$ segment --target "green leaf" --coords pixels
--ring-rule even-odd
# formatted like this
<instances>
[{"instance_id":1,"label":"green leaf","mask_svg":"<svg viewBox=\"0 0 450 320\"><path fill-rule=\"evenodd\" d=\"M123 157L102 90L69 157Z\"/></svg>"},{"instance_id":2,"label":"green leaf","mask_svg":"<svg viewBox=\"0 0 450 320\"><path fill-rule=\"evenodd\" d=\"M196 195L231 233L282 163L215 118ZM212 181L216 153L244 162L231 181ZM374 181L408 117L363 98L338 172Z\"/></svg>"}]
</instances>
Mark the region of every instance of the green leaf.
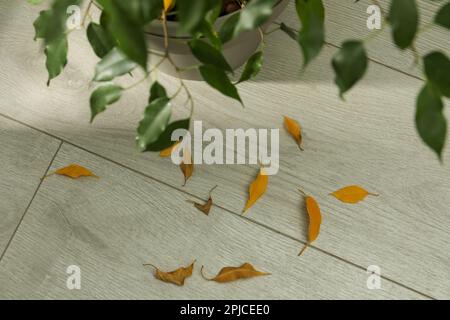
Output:
<instances>
[{"instance_id":1,"label":"green leaf","mask_svg":"<svg viewBox=\"0 0 450 320\"><path fill-rule=\"evenodd\" d=\"M341 99L343 94L353 87L365 74L368 64L368 58L362 42L360 41L348 41L343 43L342 47L333 58L332 65L336 75L335 82L339 88Z\"/></svg>"},{"instance_id":2,"label":"green leaf","mask_svg":"<svg viewBox=\"0 0 450 320\"><path fill-rule=\"evenodd\" d=\"M49 10L45 11L41 11L38 17L34 22L35 34L35 39L39 38L43 38L46 58L46 67L49 74L47 85L49 85L51 80L60 74L67 63L67 55L68 45L66 33L67 8L72 5L79 5L81 0L54 0Z\"/></svg>"},{"instance_id":3,"label":"green leaf","mask_svg":"<svg viewBox=\"0 0 450 320\"><path fill-rule=\"evenodd\" d=\"M39 4L43 2L43 0L27 0L28 3L35 5Z\"/></svg>"},{"instance_id":4,"label":"green leaf","mask_svg":"<svg viewBox=\"0 0 450 320\"><path fill-rule=\"evenodd\" d=\"M123 1L123 0L117 2L121 9L135 22L141 25L144 25L161 16L163 8L163 0L129 0Z\"/></svg>"},{"instance_id":5,"label":"green leaf","mask_svg":"<svg viewBox=\"0 0 450 320\"><path fill-rule=\"evenodd\" d=\"M416 125L419 133L424 142L434 151L442 161L442 152L445 144L447 129L447 125L445 117L443 113L443 103L439 95L432 86L428 84L422 90L417 100L416 121Z\"/></svg>"},{"instance_id":6,"label":"green leaf","mask_svg":"<svg viewBox=\"0 0 450 320\"><path fill-rule=\"evenodd\" d=\"M209 44L201 40L195 39L188 42L191 51L196 58L201 62L205 64L209 64L213 65L218 68L231 72L233 71L221 52Z\"/></svg>"},{"instance_id":7,"label":"green leaf","mask_svg":"<svg viewBox=\"0 0 450 320\"><path fill-rule=\"evenodd\" d=\"M443 6L438 12L435 18L435 23L448 29L450 29L450 2L449 2Z\"/></svg>"},{"instance_id":8,"label":"green leaf","mask_svg":"<svg viewBox=\"0 0 450 320\"><path fill-rule=\"evenodd\" d=\"M206 21L203 21L200 27L200 36L202 35L207 38L214 48L221 51L222 45L222 43L217 32L216 31L213 25L205 20Z\"/></svg>"},{"instance_id":9,"label":"green leaf","mask_svg":"<svg viewBox=\"0 0 450 320\"><path fill-rule=\"evenodd\" d=\"M298 40L303 52L304 60L304 67L319 54L323 46L325 38L324 31L324 8L322 0L296 0L296 11L302 26L298 36Z\"/></svg>"},{"instance_id":10,"label":"green leaf","mask_svg":"<svg viewBox=\"0 0 450 320\"><path fill-rule=\"evenodd\" d=\"M118 76L125 74L131 71L136 67L136 63L130 60L117 48L113 48L102 60L98 62L95 68L95 72L94 81L109 81L113 79Z\"/></svg>"},{"instance_id":11,"label":"green leaf","mask_svg":"<svg viewBox=\"0 0 450 320\"><path fill-rule=\"evenodd\" d=\"M158 98L148 105L145 111L144 117L139 124L138 131L137 141L138 147L141 151L145 151L149 145L157 141L160 136L165 130L169 121L171 114L171 106L169 98Z\"/></svg>"},{"instance_id":12,"label":"green leaf","mask_svg":"<svg viewBox=\"0 0 450 320\"><path fill-rule=\"evenodd\" d=\"M436 52L431 53L424 57L424 61L425 73L429 81L443 96L450 97L450 60L441 52Z\"/></svg>"},{"instance_id":13,"label":"green leaf","mask_svg":"<svg viewBox=\"0 0 450 320\"><path fill-rule=\"evenodd\" d=\"M405 49L411 46L417 33L419 21L419 15L417 5L415 0L392 0L389 15L389 20L391 25L393 38L396 45L401 49Z\"/></svg>"},{"instance_id":14,"label":"green leaf","mask_svg":"<svg viewBox=\"0 0 450 320\"><path fill-rule=\"evenodd\" d=\"M124 11L119 3L122 0L99 0L100 5L103 7L107 18L104 22L109 33L115 41L119 49L130 59L138 64L145 70L147 70L147 56L148 58L147 46L144 33L140 24L136 22Z\"/></svg>"},{"instance_id":15,"label":"green leaf","mask_svg":"<svg viewBox=\"0 0 450 320\"><path fill-rule=\"evenodd\" d=\"M175 144L175 141L172 141L172 134L176 129L182 129L189 130L190 122L189 118L170 123L156 141L146 147L145 151L161 151L165 149L170 147Z\"/></svg>"},{"instance_id":16,"label":"green leaf","mask_svg":"<svg viewBox=\"0 0 450 320\"><path fill-rule=\"evenodd\" d=\"M269 19L273 11L273 7L277 2L277 0L251 0L245 8L229 17L222 26L219 32L220 37L223 43L226 43L240 34L246 31L253 30L259 27Z\"/></svg>"},{"instance_id":17,"label":"green leaf","mask_svg":"<svg viewBox=\"0 0 450 320\"><path fill-rule=\"evenodd\" d=\"M217 19L220 15L222 11L223 5L223 1L221 0L216 0L218 1L213 1L213 2L210 6L209 10L206 14L205 16L205 20L208 24L213 25L216 21Z\"/></svg>"},{"instance_id":18,"label":"green leaf","mask_svg":"<svg viewBox=\"0 0 450 320\"><path fill-rule=\"evenodd\" d=\"M263 61L263 53L264 52L261 51L254 53L249 59L246 64L243 72L238 82L239 83L246 81L256 76L260 71L262 67Z\"/></svg>"},{"instance_id":19,"label":"green leaf","mask_svg":"<svg viewBox=\"0 0 450 320\"><path fill-rule=\"evenodd\" d=\"M224 71L211 65L204 65L199 67L199 70L203 78L209 85L217 90L223 94L227 96L237 100L242 103L242 101L235 86L233 85Z\"/></svg>"},{"instance_id":20,"label":"green leaf","mask_svg":"<svg viewBox=\"0 0 450 320\"><path fill-rule=\"evenodd\" d=\"M48 71L49 76L48 80L47 85L50 85L50 81L59 75L67 64L68 43L66 36L61 36L60 38L53 40L45 46L46 63L46 67Z\"/></svg>"},{"instance_id":21,"label":"green leaf","mask_svg":"<svg viewBox=\"0 0 450 320\"><path fill-rule=\"evenodd\" d=\"M200 1L184 0L177 0L177 6L178 18L180 22L179 32L188 32L192 34L198 30L208 11L216 4L216 0L204 0Z\"/></svg>"},{"instance_id":22,"label":"green leaf","mask_svg":"<svg viewBox=\"0 0 450 320\"><path fill-rule=\"evenodd\" d=\"M233 38L235 37L235 29L238 22L240 18L240 13L234 13L223 23L219 31L219 37L222 43L225 43L229 41Z\"/></svg>"},{"instance_id":23,"label":"green leaf","mask_svg":"<svg viewBox=\"0 0 450 320\"><path fill-rule=\"evenodd\" d=\"M87 37L90 44L96 55L100 58L102 58L114 48L114 42L106 31L101 25L91 22L87 29Z\"/></svg>"},{"instance_id":24,"label":"green leaf","mask_svg":"<svg viewBox=\"0 0 450 320\"><path fill-rule=\"evenodd\" d=\"M93 122L94 118L101 112L105 111L107 106L114 103L119 100L123 92L123 88L117 85L113 84L107 84L96 89L92 94L90 99L91 117L91 122Z\"/></svg>"},{"instance_id":25,"label":"green leaf","mask_svg":"<svg viewBox=\"0 0 450 320\"><path fill-rule=\"evenodd\" d=\"M151 87L150 92L149 103L151 103L155 100L159 98L168 98L167 93L165 89L159 82L155 81Z\"/></svg>"},{"instance_id":26,"label":"green leaf","mask_svg":"<svg viewBox=\"0 0 450 320\"><path fill-rule=\"evenodd\" d=\"M59 40L66 32L67 28L66 24L68 16L67 11L67 7L74 5L79 5L82 0L54 0L49 10L45 11L41 11L39 17L35 20L34 25L36 33L36 38L42 38L46 44L50 44L48 43Z\"/></svg>"},{"instance_id":27,"label":"green leaf","mask_svg":"<svg viewBox=\"0 0 450 320\"><path fill-rule=\"evenodd\" d=\"M52 12L49 10L45 11L41 11L39 14L38 18L34 21L33 25L35 30L35 35L34 40L39 39L39 38L44 39L46 34L46 28L49 23L49 20L52 19Z\"/></svg>"}]
</instances>

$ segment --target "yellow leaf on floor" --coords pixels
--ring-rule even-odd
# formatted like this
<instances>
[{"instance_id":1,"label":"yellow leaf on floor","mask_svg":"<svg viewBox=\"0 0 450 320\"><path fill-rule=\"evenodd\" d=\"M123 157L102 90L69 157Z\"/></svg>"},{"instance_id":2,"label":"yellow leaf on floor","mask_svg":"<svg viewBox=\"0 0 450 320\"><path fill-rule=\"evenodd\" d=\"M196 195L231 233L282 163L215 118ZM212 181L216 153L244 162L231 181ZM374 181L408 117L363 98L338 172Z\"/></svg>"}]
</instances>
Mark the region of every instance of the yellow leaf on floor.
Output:
<instances>
[{"instance_id":1,"label":"yellow leaf on floor","mask_svg":"<svg viewBox=\"0 0 450 320\"><path fill-rule=\"evenodd\" d=\"M185 186L188 180L192 175L194 170L194 165L193 163L191 154L189 149L185 148L183 151L183 160L180 165L180 168L184 176L184 182L183 186Z\"/></svg>"},{"instance_id":2,"label":"yellow leaf on floor","mask_svg":"<svg viewBox=\"0 0 450 320\"><path fill-rule=\"evenodd\" d=\"M245 279L260 276L270 275L270 273L261 272L255 269L250 263L245 263L239 267L226 267L222 268L218 274L213 278L208 278L204 275L203 270L203 265L201 269L201 274L203 278L209 281L215 281L221 283L229 282L241 279Z\"/></svg>"},{"instance_id":3,"label":"yellow leaf on floor","mask_svg":"<svg viewBox=\"0 0 450 320\"><path fill-rule=\"evenodd\" d=\"M173 271L168 272L164 272L160 270L158 268L151 264L144 264L144 266L150 266L154 268L155 269L155 273L154 275L156 279L166 282L175 284L179 286L183 286L186 278L190 277L192 274L195 262L195 260L192 264L187 267L181 267Z\"/></svg>"},{"instance_id":4,"label":"yellow leaf on floor","mask_svg":"<svg viewBox=\"0 0 450 320\"><path fill-rule=\"evenodd\" d=\"M98 177L89 170L77 164L72 164L68 166L60 169L59 169L52 173L51 173L45 177L47 177L54 174L65 176L75 179L77 179L81 177Z\"/></svg>"},{"instance_id":5,"label":"yellow leaf on floor","mask_svg":"<svg viewBox=\"0 0 450 320\"><path fill-rule=\"evenodd\" d=\"M303 151L302 142L303 139L302 134L302 129L299 123L293 119L290 118L286 116L284 118L284 124L286 129L291 135L295 140L299 148Z\"/></svg>"},{"instance_id":6,"label":"yellow leaf on floor","mask_svg":"<svg viewBox=\"0 0 450 320\"><path fill-rule=\"evenodd\" d=\"M318 238L322 221L321 211L319 206L316 200L312 196L306 195L301 189L300 191L305 197L306 208L309 218L308 241L301 251L300 250L299 256L303 254L307 247L314 241Z\"/></svg>"},{"instance_id":7,"label":"yellow leaf on floor","mask_svg":"<svg viewBox=\"0 0 450 320\"><path fill-rule=\"evenodd\" d=\"M268 176L265 171L264 168L261 168L256 178L252 183L249 188L249 194L247 203L243 211L244 214L265 192L267 188L268 184Z\"/></svg>"},{"instance_id":8,"label":"yellow leaf on floor","mask_svg":"<svg viewBox=\"0 0 450 320\"><path fill-rule=\"evenodd\" d=\"M200 211L207 215L209 215L211 208L213 204L212 195L211 197L212 192L216 187L217 189L217 185L211 189L209 193L209 198L205 204L202 204L192 201L189 200L189 202L193 203L196 208Z\"/></svg>"},{"instance_id":9,"label":"yellow leaf on floor","mask_svg":"<svg viewBox=\"0 0 450 320\"><path fill-rule=\"evenodd\" d=\"M180 168L184 176L184 182L183 186L185 186L188 180L192 175L194 170L194 166L191 162L190 164L185 164L183 161L180 165Z\"/></svg>"},{"instance_id":10,"label":"yellow leaf on floor","mask_svg":"<svg viewBox=\"0 0 450 320\"><path fill-rule=\"evenodd\" d=\"M378 194L371 193L359 186L355 185L351 186L345 187L334 192L331 194L334 196L339 200L345 203L349 203L354 204L359 202L363 200L368 196L370 195L374 196L378 196Z\"/></svg>"}]
</instances>

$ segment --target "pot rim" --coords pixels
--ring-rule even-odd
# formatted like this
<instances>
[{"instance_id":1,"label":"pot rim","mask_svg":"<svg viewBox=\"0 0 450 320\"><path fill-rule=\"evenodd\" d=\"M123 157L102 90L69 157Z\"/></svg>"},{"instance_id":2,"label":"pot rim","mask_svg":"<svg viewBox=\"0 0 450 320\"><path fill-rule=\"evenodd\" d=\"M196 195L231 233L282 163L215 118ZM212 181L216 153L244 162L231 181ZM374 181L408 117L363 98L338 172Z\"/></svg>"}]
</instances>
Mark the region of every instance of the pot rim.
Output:
<instances>
[{"instance_id":1,"label":"pot rim","mask_svg":"<svg viewBox=\"0 0 450 320\"><path fill-rule=\"evenodd\" d=\"M237 11L218 17L215 23L216 26L222 24L226 20L232 16L238 14L242 9L237 10ZM156 27L154 21L148 25L147 30L144 30L144 33L155 37L159 37L163 38L164 36L161 34L156 33L149 31L152 27L153 24L156 29ZM168 38L173 39L178 39L183 40L192 39L192 36L188 35L169 35ZM176 28L178 27L179 23L178 21L167 21L167 22L169 29ZM275 8L281 4L284 0L278 0L276 4L272 7ZM159 26L159 21L158 24Z\"/></svg>"}]
</instances>

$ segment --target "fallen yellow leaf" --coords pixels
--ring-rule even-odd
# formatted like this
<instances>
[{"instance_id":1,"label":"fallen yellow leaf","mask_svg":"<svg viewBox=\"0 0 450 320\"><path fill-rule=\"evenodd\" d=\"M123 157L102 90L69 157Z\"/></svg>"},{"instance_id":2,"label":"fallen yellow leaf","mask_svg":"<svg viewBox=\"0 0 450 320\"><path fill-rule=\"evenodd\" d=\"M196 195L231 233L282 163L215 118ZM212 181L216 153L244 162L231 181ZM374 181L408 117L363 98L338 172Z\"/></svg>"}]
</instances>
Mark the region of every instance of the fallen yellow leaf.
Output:
<instances>
[{"instance_id":1,"label":"fallen yellow leaf","mask_svg":"<svg viewBox=\"0 0 450 320\"><path fill-rule=\"evenodd\" d=\"M307 248L312 242L316 240L319 235L322 219L320 208L317 202L313 197L306 195L306 193L301 190L299 190L305 197L306 209L309 217L308 240L302 250L300 251L299 256L302 255Z\"/></svg>"},{"instance_id":2,"label":"fallen yellow leaf","mask_svg":"<svg viewBox=\"0 0 450 320\"><path fill-rule=\"evenodd\" d=\"M229 282L237 280L242 279L250 278L260 276L270 275L270 273L261 272L256 270L250 263L245 263L239 267L226 267L222 268L218 274L213 278L208 278L204 275L203 270L203 265L201 269L201 274L203 278L209 281L215 281L221 283Z\"/></svg>"},{"instance_id":3,"label":"fallen yellow leaf","mask_svg":"<svg viewBox=\"0 0 450 320\"><path fill-rule=\"evenodd\" d=\"M370 195L374 196L378 196L378 194L371 193L359 186L355 185L351 186L345 187L334 192L331 194L334 196L339 200L345 203L349 203L354 204L359 202L363 200L368 196Z\"/></svg>"},{"instance_id":4,"label":"fallen yellow leaf","mask_svg":"<svg viewBox=\"0 0 450 320\"><path fill-rule=\"evenodd\" d=\"M302 142L303 139L302 134L302 129L299 123L293 119L290 118L286 116L284 118L284 124L286 129L291 135L295 140L299 148L303 151Z\"/></svg>"},{"instance_id":5,"label":"fallen yellow leaf","mask_svg":"<svg viewBox=\"0 0 450 320\"><path fill-rule=\"evenodd\" d=\"M195 260L192 264L187 267L182 267L170 272L164 272L160 270L158 268L151 264L144 264L144 266L150 266L154 268L155 269L155 273L154 275L156 279L166 282L175 284L179 286L183 286L186 278L190 277L192 274L195 262Z\"/></svg>"},{"instance_id":6,"label":"fallen yellow leaf","mask_svg":"<svg viewBox=\"0 0 450 320\"><path fill-rule=\"evenodd\" d=\"M47 175L46 177L50 176L54 174L70 177L70 178L75 179L82 177L98 177L89 170L77 164L72 164L68 166L60 169L59 169L54 172Z\"/></svg>"},{"instance_id":7,"label":"fallen yellow leaf","mask_svg":"<svg viewBox=\"0 0 450 320\"><path fill-rule=\"evenodd\" d=\"M180 165L180 168L184 176L184 182L183 186L185 186L188 180L192 175L194 170L194 166L192 163L186 164L183 161Z\"/></svg>"},{"instance_id":8,"label":"fallen yellow leaf","mask_svg":"<svg viewBox=\"0 0 450 320\"><path fill-rule=\"evenodd\" d=\"M192 175L194 170L194 165L193 163L191 154L189 149L185 148L183 150L183 160L180 165L180 168L184 176L184 182L183 186L185 186L188 180Z\"/></svg>"},{"instance_id":9,"label":"fallen yellow leaf","mask_svg":"<svg viewBox=\"0 0 450 320\"><path fill-rule=\"evenodd\" d=\"M267 188L268 184L268 176L265 171L264 168L260 168L259 172L256 178L252 183L249 188L249 193L248 200L244 209L243 212L244 213L264 194Z\"/></svg>"}]
</instances>

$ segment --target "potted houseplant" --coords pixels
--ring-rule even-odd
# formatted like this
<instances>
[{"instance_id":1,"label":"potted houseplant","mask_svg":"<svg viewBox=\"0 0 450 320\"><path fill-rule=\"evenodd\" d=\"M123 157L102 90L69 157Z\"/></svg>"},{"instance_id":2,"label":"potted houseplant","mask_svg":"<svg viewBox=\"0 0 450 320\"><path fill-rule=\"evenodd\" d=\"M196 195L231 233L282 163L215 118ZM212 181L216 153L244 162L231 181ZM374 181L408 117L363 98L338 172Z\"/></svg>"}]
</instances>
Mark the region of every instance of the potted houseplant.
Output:
<instances>
[{"instance_id":1,"label":"potted houseplant","mask_svg":"<svg viewBox=\"0 0 450 320\"><path fill-rule=\"evenodd\" d=\"M71 6L80 6L85 2L81 23L87 30L87 37L94 51L100 59L94 71L94 81L99 84L90 97L92 120L109 105L119 100L123 92L134 86L124 88L113 82L117 77L125 76L138 68L144 70L144 78L136 82L147 79L155 69L160 69L180 78L180 90L186 91L192 111L195 100L183 79L202 79L209 85L223 94L242 103L238 90L239 83L249 80L257 75L263 65L263 48L260 44L265 34L279 30L298 43L304 58L302 67L306 67L320 52L324 44L325 34L325 10L322 0L295 0L297 14L301 24L300 31L275 20L287 4L288 0L101 0L53 0L49 9L41 12L34 24L37 38L42 39L45 47L46 63L50 81L61 73L67 62L68 41L67 8ZM444 53L431 49L422 59L426 81L417 98L416 125L421 138L441 157L445 143L447 127L443 111L445 98L450 97L450 61ZM177 128L189 129L190 117L171 122L171 103L162 84L155 82L151 85L149 102L137 131L137 140L140 151L160 151L172 145L171 134ZM415 42L420 33L420 14L415 0L390 0L388 11L382 11L384 24L390 27L394 44L401 50L415 50ZM369 61L363 40L353 39L344 42L332 60L336 84L342 97L365 75ZM450 2L445 2L435 16L434 23L450 30ZM246 61L245 66L235 82L231 77L232 71ZM92 10L99 10L99 19L89 19ZM227 12L226 6L231 6L236 9ZM37 4L43 0L28 0ZM149 52L152 60L149 64ZM274 27L267 31L269 25Z\"/></svg>"},{"instance_id":2,"label":"potted houseplant","mask_svg":"<svg viewBox=\"0 0 450 320\"><path fill-rule=\"evenodd\" d=\"M258 48L263 38L263 34L267 29L279 16L289 3L289 0L278 0L274 4L270 15L264 23L259 27L240 34L233 39L225 43L220 47L214 39L208 43L215 43L222 53L229 66L234 70L243 65ZM165 73L175 76L180 76L186 79L197 80L201 80L201 76L196 68L192 68L192 66L199 65L199 61L191 51L189 44L193 39L192 35L187 32L179 33L179 22L176 20L167 20L168 43L168 47L174 63L182 70L178 75L172 66L168 61L164 61L158 68ZM147 37L149 46L156 57L153 58L157 60L157 56L164 54L165 49L164 44L164 30L163 25L159 20L154 20L144 29ZM234 0L225 0L222 4L222 8L218 17L212 25L215 30L220 30L222 26L228 19L232 19L240 13L241 6L245 6L247 2L242 2ZM171 9L176 11L176 1L169 1ZM204 35L202 40L206 40Z\"/></svg>"}]
</instances>

